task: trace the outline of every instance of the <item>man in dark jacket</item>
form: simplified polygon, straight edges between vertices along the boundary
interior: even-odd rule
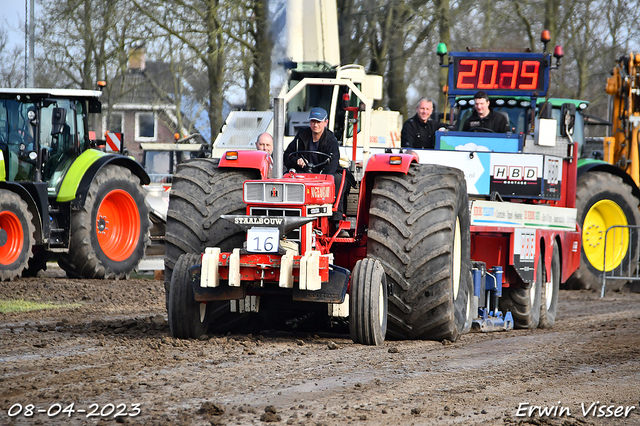
[[[327,129],[328,117],[326,110],[317,107],[311,109],[309,117],[309,126],[298,131],[294,139],[288,146],[284,153],[284,164],[287,170],[294,169],[299,172],[324,174],[333,175],[335,187],[334,194],[338,194],[342,178],[343,170],[339,163],[340,153],[337,139],[333,133]],[[349,183],[345,182],[340,204],[334,214],[333,220],[339,220],[343,218],[343,202],[348,194]],[[292,155],[291,154],[299,151],[313,151]],[[315,154],[317,152],[323,154]]]
[[[328,123],[327,112],[322,108],[312,108],[309,117],[309,126],[299,130],[294,139],[288,146],[284,154],[284,164],[287,170],[293,168],[300,172],[307,172],[325,174],[333,174],[342,170],[339,164],[339,160],[340,156],[338,142],[334,134],[326,128]],[[322,153],[327,155],[318,155],[308,152],[291,156],[290,154],[298,151],[314,151]],[[307,171],[307,164],[318,165]]]
[[[487,93],[483,91],[478,91],[474,96],[474,110],[469,118],[466,119],[462,129],[464,131],[473,131],[476,127],[480,132],[484,129],[488,129],[496,133],[505,133],[510,131],[509,122],[505,115],[494,111],[489,108],[489,98]]]
[[[441,125],[431,118],[434,103],[431,99],[425,98],[421,98],[416,107],[416,114],[412,117],[404,122],[401,133],[401,147],[432,149],[435,147],[435,132]]]

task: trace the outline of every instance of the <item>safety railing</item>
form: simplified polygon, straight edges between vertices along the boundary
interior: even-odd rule
[[[608,280],[622,280],[627,281],[636,280],[640,280],[640,225],[616,225],[608,228],[605,233],[604,244],[604,252],[603,259],[601,297],[604,297],[605,293],[606,284]],[[607,267],[607,254],[615,259],[621,259],[619,264]]]

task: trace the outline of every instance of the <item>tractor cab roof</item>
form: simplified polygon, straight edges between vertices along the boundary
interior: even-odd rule
[[[0,88],[0,97],[14,97],[19,95],[34,98],[50,97],[55,98],[97,98],[101,96],[102,92],[97,90],[64,89],[47,88]]]

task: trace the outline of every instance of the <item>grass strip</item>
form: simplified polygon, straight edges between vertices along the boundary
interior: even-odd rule
[[[55,304],[50,302],[39,302],[27,301],[22,299],[14,300],[4,300],[0,299],[0,313],[26,312],[43,310],[47,309],[51,309],[74,308],[82,305],[75,303]]]

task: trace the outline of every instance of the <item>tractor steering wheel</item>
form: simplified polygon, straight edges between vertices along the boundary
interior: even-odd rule
[[[312,173],[315,168],[329,164],[332,158],[332,155],[317,151],[294,151],[288,155],[289,160],[297,164],[297,159],[302,159],[305,165],[303,171],[306,173]],[[314,154],[326,157],[325,159],[317,164],[311,163],[308,159],[300,154]],[[293,157],[297,157],[295,161]]]
[[[491,129],[484,127],[473,127],[469,129],[470,131],[474,132],[478,131],[485,132],[495,133],[495,131]]]

